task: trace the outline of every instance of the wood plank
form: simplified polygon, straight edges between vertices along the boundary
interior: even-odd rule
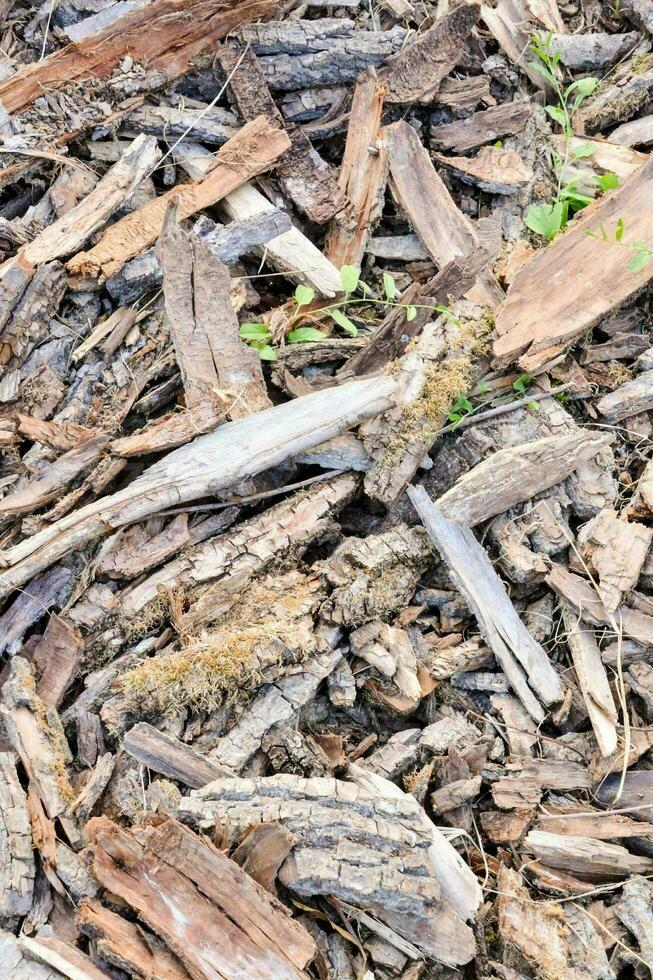
[[[526,371],[532,372],[572,344],[576,339],[614,309],[637,295],[653,277],[653,264],[649,263],[634,273],[629,267],[635,254],[630,248],[595,240],[587,234],[603,225],[613,237],[618,219],[624,220],[624,242],[648,241],[650,237],[649,215],[653,206],[653,159],[630,177],[623,186],[590,205],[573,221],[569,230],[537,253],[513,280],[496,320],[497,339],[494,345],[494,357],[499,364],[506,365],[515,361]]]

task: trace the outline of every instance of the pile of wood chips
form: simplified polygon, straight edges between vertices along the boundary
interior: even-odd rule
[[[653,976],[653,353],[650,332],[653,224],[653,0],[0,0],[0,980],[287,980],[523,980],[644,980]]]

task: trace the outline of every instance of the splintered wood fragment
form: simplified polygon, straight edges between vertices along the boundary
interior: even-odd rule
[[[0,915],[4,919],[27,915],[31,907],[36,869],[32,848],[32,834],[25,793],[19,782],[14,754],[10,752],[0,752],[0,852],[2,859],[0,866]]]
[[[12,604],[0,615],[0,653],[12,655],[20,651],[25,637],[30,627],[37,623],[53,605],[63,605],[70,593],[72,582],[71,570],[60,565],[47,571],[30,582],[28,589],[18,595]]]
[[[525,629],[487,555],[470,530],[448,521],[431,501],[423,487],[410,487],[407,492],[409,497],[449,570],[452,580],[476,618],[481,632],[516,693],[533,719],[539,723],[546,715],[535,693],[548,705],[562,701],[564,693],[560,679],[542,648]]]
[[[50,615],[44,635],[33,649],[32,658],[38,673],[37,694],[45,704],[57,707],[74,679],[84,648],[84,642],[80,633],[72,626],[54,613]]]
[[[304,969],[316,953],[314,943],[301,925],[287,914],[286,909],[205,838],[201,838],[175,820],[166,818],[156,826],[136,827],[126,832],[106,818],[95,818],[86,825],[94,873],[103,886],[126,902],[151,929],[164,940],[195,980],[214,980],[218,976],[230,980],[257,980],[264,974],[276,980],[297,980],[306,976]]]
[[[226,417],[226,410],[233,401],[221,401],[218,392],[213,397],[198,403],[183,411],[173,412],[155,419],[128,436],[113,440],[110,447],[114,456],[129,457],[161,452],[182,446],[198,436],[213,431]]]
[[[563,602],[562,609],[566,632],[566,639],[571,653],[578,684],[582,694],[600,751],[603,756],[608,756],[615,752],[617,747],[617,736],[616,727],[618,716],[605,668],[602,661],[594,632],[585,628],[577,613],[568,604]]]
[[[615,139],[615,130],[610,136],[610,141],[598,138],[594,139],[587,137],[572,137],[568,144],[571,156],[582,146],[593,149],[592,155],[575,162],[563,172],[571,177],[583,175],[583,193],[590,193],[590,183],[585,181],[585,176],[613,173],[623,182],[648,161],[648,154],[630,149],[627,145],[620,145]],[[564,155],[565,149],[565,138],[554,134],[552,141],[557,150]],[[594,196],[594,188],[591,195]]]
[[[98,462],[104,450],[110,442],[110,437],[107,433],[93,434],[76,448],[72,449],[62,455],[52,463],[46,464],[21,488],[12,493],[7,494],[0,502],[0,518],[17,514],[28,513],[41,507],[58,498],[71,482]]]
[[[389,148],[390,186],[394,196],[407,215],[420,240],[436,263],[441,266],[467,255],[481,247],[470,222],[458,209],[441,179],[435,171],[428,152],[424,147],[415,129],[406,122],[402,121],[388,126]]]
[[[632,249],[597,240],[587,234],[603,226],[612,238],[618,221],[623,219],[626,242],[646,241],[650,231],[647,216],[653,206],[653,160],[641,168],[619,188],[587,207],[572,224],[569,231],[538,252],[513,280],[496,320],[497,339],[494,345],[494,356],[498,363],[506,365],[516,360],[525,371],[533,371],[565,349],[611,310],[622,305],[641,290],[653,275],[653,266],[650,262],[637,271],[629,270],[633,257]]]
[[[586,428],[566,435],[550,436],[498,451],[488,457],[457,480],[455,484],[438,499],[437,508],[449,519],[471,527],[505,511],[564,480],[584,461],[591,460],[611,443],[613,437],[608,433],[594,432]]]
[[[355,224],[353,228],[336,219],[329,228],[325,248],[325,256],[338,268],[350,264],[360,269],[370,234],[381,215],[388,172],[387,142],[381,124],[385,86],[378,79],[374,69],[370,69],[360,77],[355,87],[349,120],[346,143],[339,175],[339,188],[352,204]]]
[[[281,558],[291,550],[299,552],[326,531],[342,507],[352,499],[359,485],[355,474],[345,474],[308,489],[273,506],[260,515],[245,521],[227,535],[216,534],[207,541],[184,549],[184,554],[155,572],[143,581],[131,586],[122,594],[121,611],[126,620],[136,615],[163,590],[172,592],[183,583],[185,587],[204,585],[215,578],[216,582],[215,593],[209,592],[198,599],[195,605],[215,608],[216,602],[241,589],[255,575],[263,571],[273,560]]]
[[[74,796],[65,767],[71,757],[59,716],[54,708],[46,706],[36,694],[33,677],[28,662],[21,657],[13,657],[10,663],[9,679],[4,684],[0,709],[9,741],[20,757],[31,783],[36,790],[48,817],[52,819],[63,814]]]
[[[159,244],[161,259],[166,318],[183,381],[187,408],[192,410],[204,405],[206,414],[214,417],[215,423],[224,416],[234,420],[271,406],[264,383],[260,358],[257,351],[243,343],[238,334],[239,324],[229,296],[230,277],[227,267],[217,259],[199,239],[180,230],[172,211]]]
[[[606,610],[592,585],[584,579],[568,571],[559,564],[553,563],[546,581],[556,593],[570,602],[585,621],[599,625],[610,625],[614,628],[622,629],[624,634],[647,646],[653,645],[653,617],[623,605],[613,614]]]
[[[54,936],[45,936],[31,937],[23,936],[18,940],[22,948],[30,957],[59,971],[71,980],[109,980],[110,974],[101,969],[94,964],[90,957],[75,946]]]
[[[0,101],[8,113],[19,112],[41,96],[44,90],[51,92],[63,86],[95,77],[102,79],[109,77],[121,58],[128,54],[135,62],[148,65],[149,70],[163,73],[169,82],[187,72],[191,59],[212,48],[215,43],[240,24],[272,12],[279,5],[277,0],[211,0],[207,3],[196,0],[154,0],[149,4],[131,9],[117,21],[78,43],[71,44],[43,59],[22,68],[0,86]]]
[[[215,779],[226,774],[226,770],[178,739],[159,731],[146,723],[139,723],[124,735],[122,742],[123,749],[141,764],[153,770],[193,788],[200,788]]]
[[[184,821],[205,831],[215,827],[227,827],[232,838],[250,826],[274,819],[295,837],[295,847],[280,869],[279,878],[284,885],[304,898],[326,893],[372,913],[404,939],[418,944],[422,952],[450,965],[467,963],[474,953],[473,933],[445,899],[431,859],[434,832],[417,801],[397,788],[396,799],[389,791],[377,790],[370,780],[380,778],[360,770],[362,785],[326,777],[304,778],[291,774],[251,779],[220,779],[182,799],[179,812]],[[365,856],[364,876],[357,869],[361,854]],[[369,839],[374,841],[373,847],[362,842]],[[413,886],[417,876],[420,888]]]
[[[37,266],[73,252],[80,248],[91,234],[101,228],[120,205],[128,200],[144,176],[155,166],[161,155],[155,138],[140,136],[130,145],[121,158],[78,205],[45,229],[30,242],[20,248],[17,254],[0,265],[0,326],[5,325],[14,306],[25,290]]]
[[[387,127],[389,146],[390,187],[394,197],[405,212],[420,240],[440,269],[455,260],[465,259],[473,253],[484,253],[471,222],[461,213],[435,169],[428,153],[415,129],[402,120]],[[489,280],[479,277],[467,297],[480,305],[486,305],[492,309],[496,307],[496,292],[492,289],[493,280],[489,274]],[[497,284],[496,289],[503,295]]]
[[[252,50],[222,47],[218,49],[217,57],[225,75],[228,79],[229,89],[241,115],[247,121],[263,114],[287,131],[290,141],[290,148],[283,156],[276,169],[276,175],[284,192],[309,219],[321,224],[326,222],[345,206],[345,198],[330,165],[323,160],[301,128],[292,122],[286,124],[269,91],[258,59]]]
[[[526,101],[504,103],[474,114],[466,118],[449,123],[432,126],[430,133],[432,143],[440,149],[459,153],[478,148],[484,144],[494,142],[501,138],[521,132],[532,114],[530,103]]]
[[[311,448],[391,406],[396,386],[391,378],[370,378],[315,393],[219,427],[216,431],[199,437],[191,444],[176,450],[149,468],[125,488],[77,510],[0,555],[7,568],[0,575],[0,593],[5,595],[73,549],[82,547],[114,530],[163,510],[216,492]]]
[[[166,980],[188,980],[190,975],[178,960],[167,949],[163,943],[154,943],[149,935],[145,940],[141,930],[136,924],[110,910],[94,899],[83,899],[77,908],[76,921],[84,935],[93,940],[95,948],[103,961],[129,974]]]
[[[260,116],[247,124],[214,155],[212,165],[204,178],[198,182],[176,187],[157,197],[111,226],[91,249],[77,254],[67,265],[68,272],[75,277],[95,279],[102,282],[115,273],[129,260],[154,243],[162,230],[166,211],[170,201],[177,200],[180,221],[214,203],[252,177],[268,169],[290,145],[288,135],[266,116]]]
[[[500,147],[481,147],[476,157],[449,157],[439,154],[433,154],[433,159],[442,166],[449,170],[464,183],[477,187],[489,193],[509,195],[515,193],[527,184],[533,177],[533,173],[522,161],[518,153]]]
[[[90,351],[99,346],[115,331],[122,340],[127,334],[136,321],[138,314],[138,310],[123,307],[116,310],[96,327],[84,342],[80,344],[72,354],[72,360],[76,363],[80,360]]]
[[[84,786],[70,805],[67,812],[68,816],[75,816],[84,825],[107,786],[115,768],[116,757],[107,752],[98,758],[97,763]]]
[[[614,838],[653,837],[653,824],[634,820],[630,817],[598,811],[593,812],[584,805],[572,806],[553,806],[549,802],[546,807],[546,813],[540,813],[536,828],[551,833],[572,837],[576,836],[607,840]]]
[[[596,517],[580,528],[578,535],[581,556],[598,578],[598,592],[606,611],[611,614],[615,612],[621,603],[623,595],[636,587],[653,538],[653,530],[641,523],[627,521],[611,508],[604,508]]]
[[[643,372],[632,380],[626,382],[596,401],[596,407],[608,422],[614,423],[648,411],[653,407],[653,370]]]
[[[650,874],[653,870],[653,859],[632,854],[623,846],[590,838],[570,837],[532,829],[525,839],[524,844],[526,850],[534,855],[547,866],[571,872],[590,881],[603,881],[625,878],[632,874]]]
[[[434,99],[442,81],[461,59],[465,43],[479,20],[481,6],[478,2],[460,4],[438,19],[428,31],[418,35],[398,53],[389,59],[379,74],[380,79],[387,89],[385,100],[388,104],[403,103],[428,103]]]

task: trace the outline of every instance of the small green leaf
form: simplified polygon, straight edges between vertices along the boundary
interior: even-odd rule
[[[619,218],[617,222],[616,230],[615,235],[615,241],[621,241],[623,237],[624,231],[624,223],[623,218]]]
[[[412,305],[408,305],[406,308],[406,321],[409,322],[415,319],[417,312],[416,307]]]
[[[266,344],[258,348],[260,358],[264,361],[277,361],[277,353],[271,346]]]
[[[564,226],[565,209],[564,202],[556,202],[556,204],[542,204],[529,207],[524,220],[528,228],[538,234],[550,239],[554,238]]]
[[[353,322],[339,309],[334,309],[329,311],[332,318],[339,326],[352,336],[357,336],[358,332],[357,328]]]
[[[596,151],[594,146],[590,144],[581,144],[572,150],[571,157],[573,161],[593,156]]]
[[[565,99],[568,99],[572,93],[576,93],[576,100],[580,99],[581,101],[590,96],[598,84],[598,79],[591,77],[587,77],[578,80],[569,85],[565,91]]]
[[[566,125],[567,119],[564,112],[561,108],[554,106],[548,105],[544,107],[547,114],[559,124],[563,127]]]
[[[530,409],[535,411],[539,410],[539,403],[536,401],[531,400],[526,403],[526,407]]]
[[[287,335],[287,339],[289,343],[304,343],[324,340],[326,336],[323,332],[311,327],[301,327],[294,330]]]
[[[239,329],[239,335],[242,339],[249,340],[263,340],[268,339],[271,335],[268,325],[264,323],[243,323]]]
[[[605,192],[619,187],[619,179],[615,173],[607,172],[595,178],[595,179],[600,189]]]
[[[387,300],[391,301],[395,298],[397,290],[396,289],[396,285],[393,277],[389,273],[385,272],[383,274],[383,282],[384,292]]]
[[[299,307],[307,305],[311,303],[315,296],[315,292],[313,288],[302,284],[300,284],[296,287],[295,294],[295,299]]]
[[[449,422],[453,424],[459,423],[462,419],[462,415],[454,412],[450,412],[447,417]]]
[[[370,286],[361,279],[358,279],[358,287],[365,296],[371,295],[373,291]]]
[[[530,386],[532,379],[530,375],[526,373],[524,373],[517,378],[512,384],[512,388],[519,393],[524,394],[528,386]]]
[[[352,265],[345,265],[340,270],[340,280],[344,292],[349,293],[353,292],[359,284],[360,270]]]
[[[503,148],[503,144],[504,145],[502,140],[497,140],[493,145],[494,148]]]
[[[638,272],[646,265],[652,256],[648,253],[640,251],[634,257],[629,266],[629,272]]]
[[[477,385],[477,389],[476,389],[479,394],[483,394],[490,390],[489,384],[483,380],[480,380]]]

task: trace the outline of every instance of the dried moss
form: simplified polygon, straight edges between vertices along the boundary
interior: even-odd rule
[[[297,662],[310,652],[313,632],[301,621],[320,599],[315,582],[297,572],[275,584],[261,583],[251,587],[236,609],[223,616],[213,629],[204,631],[196,636],[182,636],[181,650],[147,659],[125,673],[120,682],[123,693],[131,700],[165,713],[187,707],[196,710],[213,710],[241,693],[249,693],[260,681],[262,668],[279,663],[289,652]]]

